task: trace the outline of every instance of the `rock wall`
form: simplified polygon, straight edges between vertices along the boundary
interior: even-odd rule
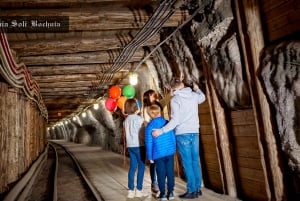
[[[203,58],[206,62],[213,79],[215,87],[219,95],[227,106],[229,108],[233,110],[250,107],[251,103],[248,86],[246,82],[246,74],[243,69],[243,60],[239,43],[237,36],[237,30],[233,14],[231,1],[227,0],[219,1],[214,1],[200,1],[199,5],[203,5],[203,10],[197,20],[193,20],[193,24],[191,28],[195,38],[197,39],[197,43],[201,49],[203,54]]]
[[[300,193],[300,41],[289,41],[267,48],[262,56],[261,69],[262,85],[263,85],[271,105],[276,115],[275,117],[277,128],[277,139],[279,139],[281,148],[285,155],[289,168],[291,172],[294,184],[294,185]]]

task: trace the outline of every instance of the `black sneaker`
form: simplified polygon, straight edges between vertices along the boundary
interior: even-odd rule
[[[202,192],[200,188],[197,192],[198,192],[198,196],[202,196]]]
[[[197,192],[193,192],[191,193],[187,192],[181,195],[179,195],[180,198],[187,199],[191,199],[198,198],[198,192],[196,191]]]
[[[170,194],[169,192],[167,196],[168,200],[172,200],[175,199],[173,192],[170,192]]]
[[[158,196],[158,201],[164,201],[168,200],[166,195],[161,193],[159,197]]]

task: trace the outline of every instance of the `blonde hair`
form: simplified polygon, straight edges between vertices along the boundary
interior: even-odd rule
[[[161,109],[158,105],[154,104],[150,106],[149,106],[147,111],[150,117],[153,118],[160,116],[161,116]]]

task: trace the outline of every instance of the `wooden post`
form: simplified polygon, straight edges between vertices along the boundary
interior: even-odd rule
[[[0,92],[1,96],[0,101],[0,151],[1,149],[0,156],[0,193],[5,191],[6,190],[7,182],[7,161],[6,157],[7,153],[7,141],[8,143],[7,134],[7,124],[8,122],[7,117],[6,102],[7,102],[6,98],[8,90],[7,85],[1,82],[0,83]]]
[[[210,71],[207,64],[206,59],[202,55],[203,67],[204,71],[207,82],[207,98],[209,102],[210,106],[213,124],[212,125],[214,130],[217,147],[219,158],[219,162],[220,164],[223,183],[223,191],[232,197],[237,197],[237,193],[234,172],[232,160],[230,143],[226,118],[225,111],[220,102],[217,96],[212,80]]]
[[[261,23],[259,2],[258,0],[248,1],[243,1],[235,0],[235,3],[238,27],[244,56],[248,82],[250,87],[250,93],[253,104],[254,112],[257,128],[259,147],[262,158],[262,164],[265,177],[266,190],[269,200],[284,200],[284,188],[282,172],[279,165],[280,163],[278,159],[278,152],[272,124],[272,116],[268,102],[259,81],[257,74],[260,63],[260,55],[265,45],[263,37],[263,32]]]
[[[8,121],[7,127],[8,127],[7,133],[5,133],[7,136],[8,141],[7,142],[7,163],[5,168],[7,168],[7,175],[8,183],[10,183],[15,182],[18,178],[18,125],[19,127],[17,119],[19,116],[18,114],[19,108],[17,103],[18,99],[18,89],[10,88],[9,87],[7,96],[5,97],[7,101],[6,106],[4,109],[8,111],[8,115],[6,117]]]

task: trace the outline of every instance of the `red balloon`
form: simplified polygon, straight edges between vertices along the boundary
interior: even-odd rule
[[[117,106],[117,101],[115,99],[111,98],[107,98],[105,102],[105,105],[106,109],[112,112],[116,110]]]
[[[117,105],[122,111],[124,108],[125,102],[127,99],[127,97],[123,96],[121,96],[117,101]]]
[[[120,87],[115,85],[115,86],[110,87],[109,92],[109,97],[112,98],[116,99],[120,97],[121,95],[121,91],[122,91]]]

